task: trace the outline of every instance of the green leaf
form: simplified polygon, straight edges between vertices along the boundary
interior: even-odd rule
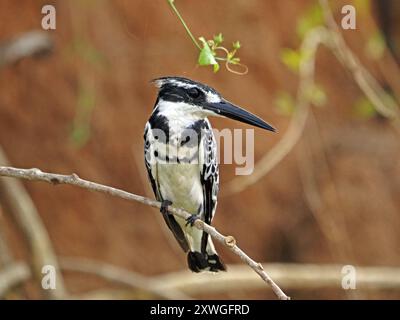
[[[293,96],[288,92],[284,91],[278,93],[274,103],[277,110],[280,114],[287,116],[291,115],[293,113],[295,109],[295,100]]]
[[[371,59],[374,60],[378,60],[382,58],[385,52],[386,48],[386,44],[385,39],[383,35],[380,31],[377,31],[369,38],[365,48],[366,55]]]
[[[364,119],[370,119],[376,116],[377,112],[374,106],[370,101],[370,100],[365,97],[361,97],[355,104],[353,108],[354,110],[354,114],[358,117]]]
[[[241,43],[238,41],[234,42],[233,43],[233,48],[237,50],[241,48]]]
[[[198,58],[198,62],[200,66],[214,65],[218,64],[214,56],[214,53],[213,53],[204,37],[200,37],[199,40],[201,41],[202,45],[203,46],[201,50]]]
[[[213,39],[216,45],[218,45],[223,42],[224,39],[222,33],[217,34],[219,35],[214,35],[214,38]]]
[[[281,61],[292,71],[297,73],[299,70],[299,68],[301,60],[301,56],[300,52],[289,48],[283,48],[281,52]]]
[[[220,67],[218,63],[217,63],[213,65],[213,69],[214,73],[217,73],[219,71]]]
[[[310,31],[312,29],[316,27],[324,24],[324,18],[322,8],[319,4],[318,2],[317,2],[310,7],[309,7],[305,13],[299,19],[297,23],[296,30],[297,33],[300,38],[303,39],[306,33]]]

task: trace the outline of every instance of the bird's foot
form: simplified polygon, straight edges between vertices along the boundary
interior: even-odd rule
[[[197,214],[193,214],[189,216],[186,220],[186,226],[189,225],[192,227],[193,227],[196,220],[199,219],[199,215]]]
[[[161,203],[161,205],[160,210],[163,215],[169,214],[168,213],[168,206],[172,205],[172,202],[168,200],[163,200]]]

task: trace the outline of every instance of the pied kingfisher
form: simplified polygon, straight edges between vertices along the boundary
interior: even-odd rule
[[[206,85],[181,77],[164,77],[152,80],[159,89],[158,96],[152,114],[145,127],[144,140],[145,162],[149,177],[156,199],[162,203],[160,210],[167,225],[174,235],[178,243],[187,255],[188,267],[194,272],[208,271],[215,272],[220,270],[225,271],[226,267],[219,257],[214,247],[211,237],[205,232],[192,226],[197,217],[210,225],[216,209],[219,184],[219,172],[215,137],[207,116],[219,116],[226,117],[272,131],[276,130],[260,118],[234,105],[226,100],[214,89]],[[168,204],[189,211],[192,215],[187,221],[168,212]]]

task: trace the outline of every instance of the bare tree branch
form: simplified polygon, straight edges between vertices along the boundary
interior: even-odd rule
[[[211,274],[206,274],[201,278],[184,271],[180,271],[162,275],[152,278],[160,285],[159,289],[167,290],[172,288],[192,295],[206,293],[218,293],[229,292],[233,290],[247,290],[262,289],[262,284],[253,272],[241,265],[228,265],[229,272],[216,277]],[[341,285],[343,277],[342,271],[343,265],[290,264],[282,263],[264,263],[265,267],[269,270],[270,275],[287,289],[310,289],[308,290],[327,288],[342,289]],[[355,266],[357,289],[364,290],[384,290],[388,289],[400,290],[400,268],[391,267]]]
[[[390,123],[400,132],[400,110],[399,106],[393,98],[389,96],[378,82],[362,64],[358,58],[346,44],[335,21],[327,0],[318,0],[323,9],[326,25],[312,30],[308,33],[302,43],[300,52],[309,52],[312,60],[316,60],[315,51],[315,45],[324,44],[327,48],[333,52],[342,65],[351,72],[356,83],[373,105],[378,113],[385,117],[394,120]],[[299,140],[303,132],[306,122],[308,114],[309,103],[304,83],[312,81],[314,74],[309,73],[310,69],[304,68],[302,74],[300,66],[300,78],[296,104],[296,108],[288,128],[283,137],[277,144],[256,163],[253,175],[237,177],[228,182],[223,195],[229,195],[240,192],[258,181],[272,170],[281,161],[285,158],[294,147]],[[316,33],[320,34],[321,38],[317,40]]]
[[[0,271],[0,297],[3,297],[10,289],[19,284],[27,280],[31,277],[31,273],[29,267],[26,263],[20,262],[22,263],[10,263]]]
[[[111,291],[99,290],[78,295],[67,295],[62,297],[65,299],[117,299],[132,297],[134,293],[131,288],[142,290],[163,299],[180,299],[189,300],[191,297],[174,288],[163,289],[161,284],[154,280],[126,269],[105,263],[82,258],[74,258],[60,257],[60,267],[65,271],[79,272],[97,276],[116,283],[127,286],[131,289]],[[26,281],[31,278],[31,272],[28,264],[24,262],[13,263],[13,262],[0,269],[0,298],[4,297],[10,289]],[[112,295],[117,293],[117,297]]]
[[[4,42],[0,44],[0,67],[5,65],[14,63],[26,57],[38,55],[50,52],[53,46],[53,42],[50,37],[48,33],[41,31],[35,30],[37,31],[30,31],[18,36],[11,40]]]
[[[64,297],[68,299],[127,299],[134,298],[135,294],[130,288],[138,288],[166,299],[191,299],[186,294],[194,295],[208,293],[224,293],[236,290],[257,290],[265,287],[254,272],[242,265],[228,265],[229,272],[216,275],[205,273],[200,277],[185,270],[154,276],[150,278],[141,276],[136,273],[114,265],[86,259],[70,257],[59,257],[60,265],[64,271],[80,272],[98,276],[113,282],[130,287],[126,289],[102,289],[80,294]],[[340,289],[343,278],[342,265],[330,264],[325,265],[309,264],[264,263],[272,277],[289,289],[313,290],[318,289]],[[400,268],[394,267],[366,266],[354,266],[356,272],[357,290],[400,290]],[[4,296],[11,288],[20,284],[29,279],[31,275],[27,263],[13,263],[0,271],[0,297]]]
[[[328,33],[325,27],[317,27],[308,33],[301,46],[300,52],[307,52],[307,58],[301,59],[299,71],[300,80],[296,100],[296,107],[289,126],[282,139],[266,154],[256,163],[254,171],[252,175],[237,177],[228,182],[224,194],[227,195],[243,191],[244,189],[260,180],[264,176],[270,172],[278,163],[286,157],[300,139],[304,130],[308,118],[310,105],[309,96],[314,84],[314,68],[318,46],[322,43],[327,44],[329,39],[327,39]]]
[[[149,278],[134,272],[109,264],[105,263],[82,258],[76,258],[64,257],[60,259],[61,268],[64,270],[69,271],[79,272],[96,275],[98,276],[114,282],[135,288],[142,289],[143,291],[152,293],[160,298],[176,300],[181,299],[187,300],[192,298],[187,295],[182,293],[178,290],[173,288],[163,289],[161,285]],[[90,298],[90,294],[85,295],[85,299]],[[95,298],[95,294],[91,299]]]
[[[12,262],[13,260],[12,256],[4,236],[4,229],[2,213],[2,208],[0,203],[0,267],[2,267]]]
[[[393,99],[388,99],[390,98],[382,87],[366,68],[365,68],[357,57],[346,44],[344,39],[335,20],[327,0],[319,0],[321,7],[322,7],[326,24],[329,30],[332,44],[331,48],[339,60],[353,75],[354,79],[360,88],[375,107],[377,112],[385,117],[396,120],[396,124],[399,125],[400,108]]]
[[[0,176],[4,176],[24,179],[34,181],[42,181],[57,185],[58,184],[67,184],[90,190],[107,194],[131,201],[136,201],[155,208],[160,208],[161,202],[151,200],[147,198],[118,189],[92,182],[79,178],[76,174],[66,175],[47,173],[35,168],[31,169],[22,169],[0,166]],[[270,277],[264,270],[261,264],[254,261],[236,245],[236,240],[231,236],[225,236],[220,233],[213,227],[198,219],[194,223],[195,227],[206,232],[212,237],[221,243],[235,253],[257,273],[266,283],[270,285],[272,289],[279,299],[285,300],[290,299]],[[189,218],[191,214],[179,208],[169,207],[169,210],[174,214],[185,219]]]
[[[80,294],[73,295],[68,297],[67,299],[74,300],[129,300],[148,299],[152,299],[155,295],[149,296],[150,295],[145,296],[144,294],[138,295],[138,292],[136,290],[132,290],[132,288],[128,288],[126,289],[102,289],[94,290]],[[163,298],[162,296],[156,295],[156,299]],[[183,293],[180,295],[184,295]],[[174,298],[177,299],[179,298]]]
[[[26,238],[31,250],[33,273],[36,280],[40,283],[43,276],[41,272],[44,265],[53,265],[56,271],[57,290],[45,290],[45,292],[51,299],[59,299],[66,295],[63,278],[59,270],[57,259],[53,249],[51,241],[45,227],[42,222],[35,206],[32,200],[26,191],[23,185],[20,181],[4,179],[0,179],[0,190],[2,199]],[[7,165],[7,160],[0,147],[0,164]]]

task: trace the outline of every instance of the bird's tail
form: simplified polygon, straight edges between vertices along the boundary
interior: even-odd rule
[[[211,272],[226,271],[226,266],[219,257],[217,253],[210,254],[193,251],[189,251],[187,257],[189,269],[194,272],[199,273],[197,272],[209,271]]]

